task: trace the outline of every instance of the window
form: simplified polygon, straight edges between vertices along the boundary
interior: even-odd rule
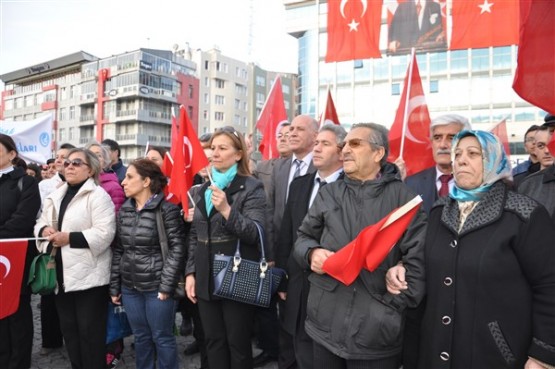
[[[504,68],[505,69],[511,69],[511,46],[506,46],[504,47],[497,47],[493,48],[493,68],[498,69]]]
[[[257,93],[256,95],[256,99],[257,103],[264,103],[265,99],[265,95],[262,93]]]
[[[218,105],[224,105],[225,103],[225,97],[221,95],[215,95],[215,104]]]
[[[236,109],[240,109],[240,101],[239,99],[235,99],[235,103],[234,108]]]
[[[214,119],[217,121],[223,121],[224,119],[224,113],[222,112],[215,112],[214,115]]]
[[[209,111],[205,110],[203,112],[203,119],[207,120],[208,118],[208,112]]]
[[[236,125],[240,125],[240,118],[242,118],[238,115],[234,115],[234,120],[233,124]]]
[[[204,68],[205,70],[209,70],[209,61],[207,60],[205,60],[204,64]]]
[[[208,77],[205,77],[204,80],[204,85],[205,87],[209,87],[210,85],[210,81]]]
[[[64,128],[60,128],[59,131],[59,141],[61,141],[62,142],[67,140],[66,136],[66,132]]]
[[[243,102],[243,110],[245,111],[249,110],[247,109],[248,107],[247,102]]]
[[[70,99],[76,97],[76,86],[74,85],[72,86],[70,86],[69,97]]]
[[[193,108],[192,106],[188,106],[188,114],[190,119],[192,120],[193,118],[193,112],[194,114]]]
[[[60,90],[60,100],[64,100],[67,99],[67,89],[66,87],[62,87]]]
[[[74,127],[70,127],[69,130],[69,135],[68,139],[71,140],[77,139],[76,138],[75,134],[76,132],[76,128]]]
[[[468,50],[453,50],[455,51],[451,51],[451,71],[452,73],[459,72],[466,72],[468,69]]]
[[[290,94],[290,89],[289,85],[282,85],[282,88],[283,94]]]
[[[439,91],[439,81],[437,80],[430,80],[430,93],[438,93]]]
[[[59,113],[59,120],[61,121],[65,121],[67,118],[66,108],[60,108]]]
[[[489,70],[489,50],[488,48],[484,48],[482,49],[473,49],[471,50],[472,56],[472,70],[473,72],[480,71],[485,71]]]
[[[391,94],[394,95],[400,95],[400,83],[393,83],[391,86]]]
[[[74,106],[70,106],[69,109],[69,117],[70,121],[71,119],[75,119],[75,108]]]
[[[194,92],[193,85],[189,84],[188,87],[188,95],[190,99],[193,99]]]
[[[266,83],[266,81],[264,77],[262,76],[256,76],[256,85],[258,86],[265,87]]]
[[[206,93],[204,95],[204,100],[203,100],[205,104],[209,104],[209,95],[210,94]]]
[[[220,88],[221,89],[225,88],[225,81],[221,79],[216,78],[215,80],[216,88]]]
[[[245,95],[247,94],[247,90],[246,86],[239,84],[236,83],[235,86],[235,93],[239,95]]]

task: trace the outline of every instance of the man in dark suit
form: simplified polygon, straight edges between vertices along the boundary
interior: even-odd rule
[[[403,52],[408,52],[412,47],[428,49],[446,48],[445,35],[443,25],[441,8],[440,4],[431,0],[411,0],[399,3],[394,15],[388,31],[388,52],[392,53]]]
[[[317,172],[297,178],[291,183],[286,207],[283,216],[276,252],[276,265],[287,270],[288,276],[288,284],[285,292],[279,292],[280,298],[280,321],[281,325],[280,336],[281,349],[284,350],[283,344],[292,342],[297,366],[294,360],[287,363],[280,362],[280,368],[292,368],[309,369],[313,368],[312,341],[303,328],[306,315],[306,304],[309,288],[308,273],[299,266],[291,255],[292,248],[297,237],[297,230],[321,187],[338,179],[342,173],[342,164],[339,147],[347,133],[343,127],[332,124],[326,124],[319,131],[313,151],[313,162]]]
[[[289,146],[293,157],[285,159],[279,159],[275,162],[268,191],[267,240],[268,248],[267,253],[269,261],[275,261],[275,248],[289,190],[289,186],[293,179],[306,174],[316,172],[312,162],[312,151],[318,131],[318,122],[312,117],[305,115],[298,115],[293,119],[289,128]],[[258,336],[259,346],[263,351],[254,358],[254,366],[259,367],[270,361],[273,361],[284,355],[289,357],[294,356],[280,351],[280,345],[278,341],[279,322],[277,316],[276,301],[272,301],[269,308],[257,308],[257,318],[259,327]]]
[[[423,208],[428,215],[434,202],[441,196],[446,196],[454,184],[452,173],[451,150],[451,142],[454,136],[463,129],[471,129],[469,122],[465,117],[455,114],[446,114],[433,119],[430,126],[433,155],[436,166],[422,171],[406,178],[405,182],[407,186],[423,198]],[[403,369],[415,369],[418,359],[420,324],[420,317],[425,305],[425,299],[416,309],[407,309],[404,335],[403,356]],[[386,281],[397,281],[396,285],[403,289],[407,287],[405,280],[403,267],[395,267],[388,270]],[[401,161],[400,166],[404,166]]]
[[[431,132],[431,143],[433,152],[433,156],[436,166],[422,171],[406,178],[405,182],[409,187],[423,198],[423,208],[428,214],[434,202],[440,197],[440,194],[446,195],[453,186],[451,155],[451,142],[453,137],[460,131],[464,129],[471,129],[470,125],[467,119],[457,114],[446,114],[433,119],[430,126]]]
[[[284,122],[279,125],[276,131],[277,147],[280,157],[262,161],[258,163],[254,172],[253,176],[257,178],[263,182],[267,197],[269,192],[273,169],[277,161],[281,159],[288,158],[292,155],[291,151],[289,147],[289,130],[290,122]]]

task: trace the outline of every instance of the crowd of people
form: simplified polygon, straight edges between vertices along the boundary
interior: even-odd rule
[[[162,171],[165,149],[153,148],[124,167],[117,142],[109,139],[79,148],[64,143],[45,166],[27,165],[26,173],[12,138],[0,133],[0,239],[41,237],[28,245],[25,271],[35,254],[55,250],[57,285],[55,294],[41,296],[42,354],[65,345],[72,368],[115,368],[124,346],[122,339],[106,344],[107,304],[123,305],[133,333],[136,368],[179,368],[174,325],[177,310],[183,315],[181,330],[192,331],[196,341],[188,353],[200,352],[201,368],[254,368],[276,360],[278,368],[412,369],[449,368],[555,368],[555,163],[548,146],[555,128],[555,116],[547,114],[543,124],[531,126],[523,140],[529,159],[512,168],[499,138],[488,132],[472,129],[466,117],[449,113],[431,120],[430,139],[435,166],[408,177],[403,159],[389,162],[388,130],[376,123],[357,123],[348,131],[333,123],[321,126],[310,116],[300,115],[278,127],[275,135],[280,158],[253,162],[251,137],[226,126],[200,138],[210,165],[196,175],[187,210],[166,200],[168,178]],[[423,204],[376,270],[362,269],[352,284],[345,284],[326,272],[326,262],[358,236],[360,232],[418,196]],[[259,261],[261,244],[265,244],[268,263],[288,273],[267,309],[214,296],[215,278],[211,265],[215,255],[233,256],[239,242],[242,258]],[[0,368],[30,368],[33,332],[30,290],[23,282],[18,311],[0,321]],[[263,351],[253,357],[253,342]],[[181,288],[186,297],[178,301],[176,291]]]

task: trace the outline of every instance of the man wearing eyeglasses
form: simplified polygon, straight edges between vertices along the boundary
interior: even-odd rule
[[[314,367],[356,367],[372,369],[398,369],[402,345],[402,332],[404,311],[407,306],[415,307],[420,302],[424,294],[424,271],[423,250],[426,225],[425,214],[421,209],[401,238],[373,273],[363,268],[353,284],[347,286],[323,272],[323,264],[328,258],[356,238],[362,229],[379,221],[396,208],[403,206],[414,197],[414,193],[402,182],[396,166],[386,162],[389,150],[388,131],[383,126],[372,123],[361,123],[354,126],[345,138],[342,152],[344,179],[327,185],[321,189],[298,231],[298,237],[293,251],[296,261],[304,268],[312,271],[309,277],[310,285],[305,326],[306,332],[313,340]],[[400,261],[406,266],[408,289],[397,295],[386,293],[385,272]]]
[[[312,117],[305,115],[298,115],[293,119],[289,128],[288,144],[292,154],[291,158],[277,160],[273,168],[272,175],[267,192],[268,198],[267,227],[268,260],[274,261],[276,244],[279,236],[278,232],[280,228],[289,190],[289,186],[294,178],[316,172],[312,160],[312,152],[318,131],[318,122]],[[259,345],[263,352],[254,358],[254,366],[259,367],[268,362],[278,359],[279,346],[278,339],[279,322],[277,316],[276,301],[272,301],[269,309],[259,308],[257,312],[260,330],[258,335]]]
[[[522,162],[515,166],[512,171],[513,177],[513,183],[515,188],[529,175],[536,172],[540,169],[540,164],[536,156],[535,151],[535,135],[540,126],[536,125],[531,125],[527,130],[524,136],[524,147],[525,151],[529,154],[529,159]]]
[[[544,125],[537,130],[535,136],[535,144],[536,142],[535,152],[540,164],[540,171],[527,176],[518,187],[518,192],[522,193],[531,197],[545,206],[555,222],[555,166],[553,153],[550,152],[547,146],[551,139],[552,135],[548,127]]]

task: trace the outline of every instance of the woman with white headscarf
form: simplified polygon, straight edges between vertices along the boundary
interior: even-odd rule
[[[419,368],[539,368],[550,368],[555,362],[555,228],[545,208],[534,200],[509,190],[503,181],[511,177],[510,165],[499,140],[489,132],[464,130],[455,136],[452,146],[455,185],[448,197],[438,200],[431,209],[426,240],[427,303],[422,324],[419,364]]]

